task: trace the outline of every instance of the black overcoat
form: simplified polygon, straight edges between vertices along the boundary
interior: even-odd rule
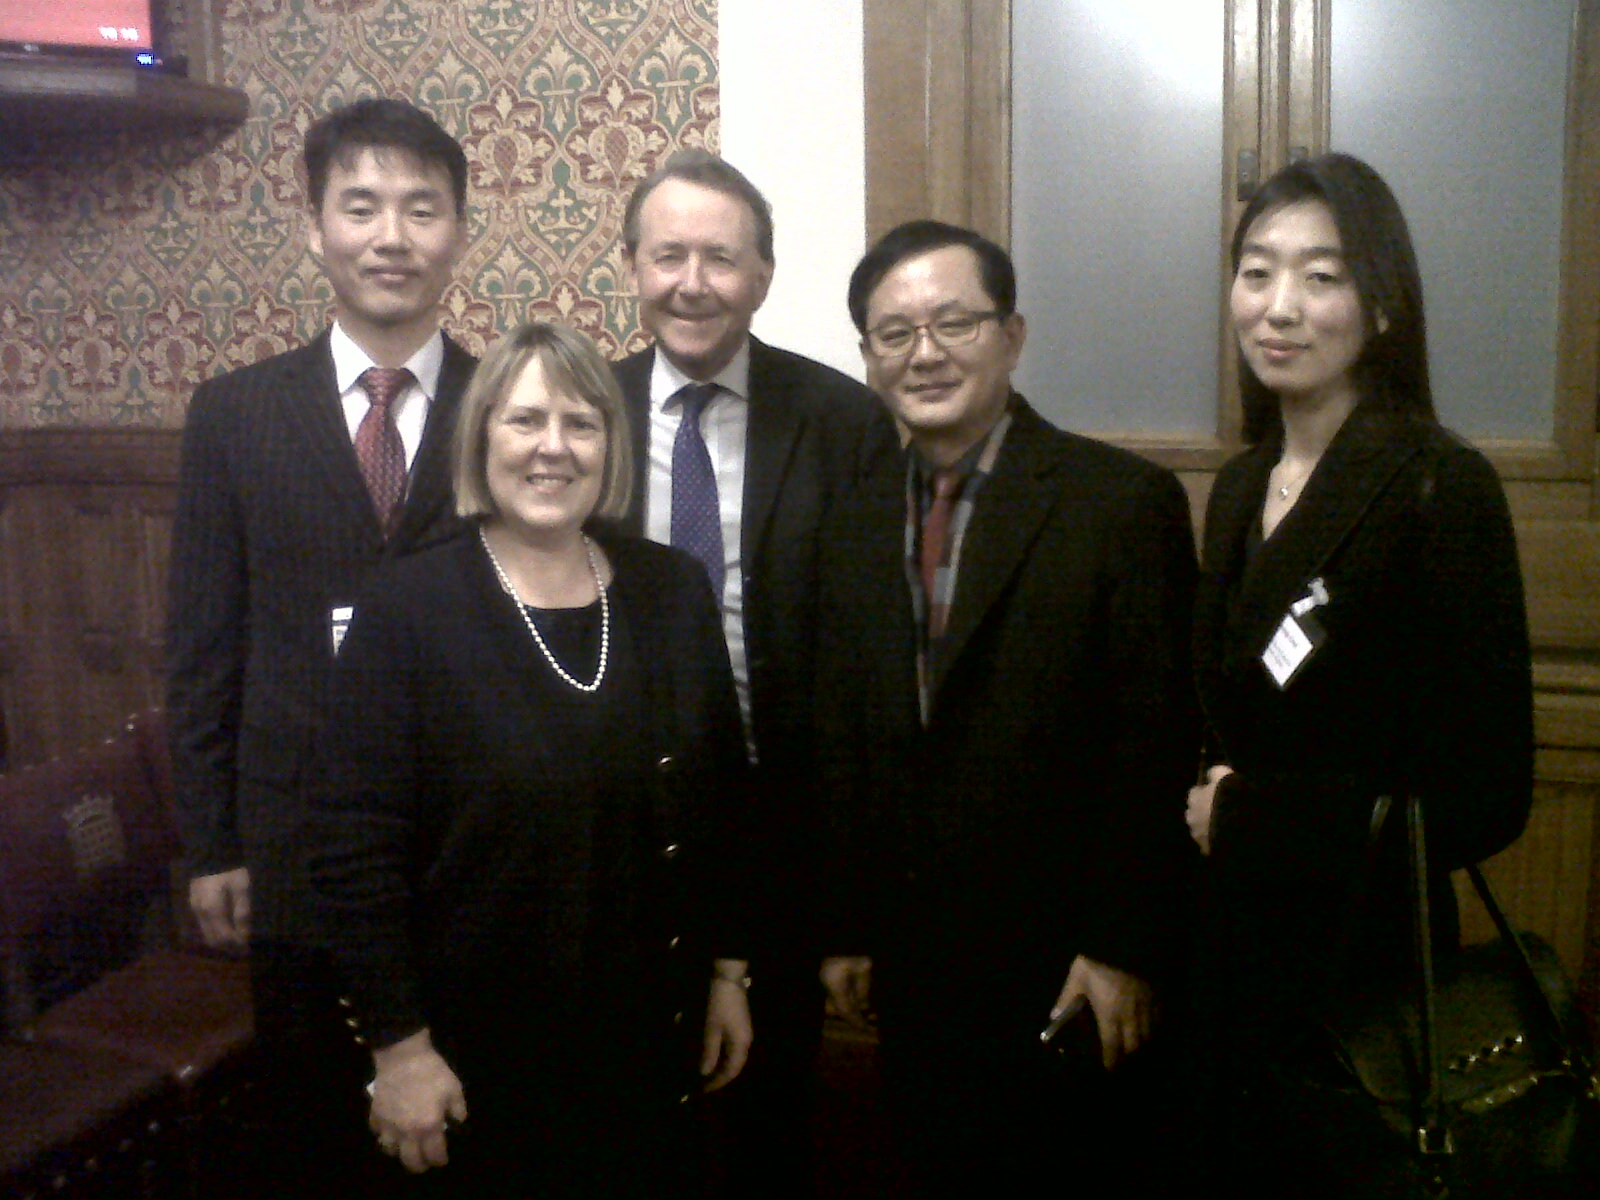
[[[1218,475],[1207,514],[1195,629],[1197,681],[1217,760],[1236,769],[1215,796],[1209,875],[1227,955],[1211,965],[1265,1005],[1317,999],[1345,960],[1365,965],[1399,954],[1411,936],[1404,882],[1403,822],[1392,822],[1372,880],[1359,890],[1375,799],[1419,795],[1425,807],[1440,935],[1453,937],[1454,902],[1445,873],[1504,848],[1522,831],[1530,805],[1533,739],[1528,633],[1512,523],[1502,490],[1486,458],[1437,426],[1357,406],[1328,447],[1293,509],[1264,543],[1256,536],[1270,471],[1282,448],[1275,438],[1232,461]],[[1285,687],[1277,686],[1260,657],[1292,605],[1309,595],[1317,578],[1328,600],[1311,610],[1327,637]]]
[[[818,708],[830,833],[825,889],[828,953],[872,955],[887,1043],[900,1026],[937,1027],[966,1055],[1031,1053],[1073,959],[1080,954],[1152,979],[1166,977],[1182,934],[1184,885],[1190,860],[1181,814],[1199,748],[1187,648],[1196,562],[1185,494],[1173,474],[1125,451],[1053,428],[1016,397],[1012,424],[968,527],[927,727],[919,716],[912,601],[905,560],[906,465],[903,455],[882,456],[830,525],[824,544]]]

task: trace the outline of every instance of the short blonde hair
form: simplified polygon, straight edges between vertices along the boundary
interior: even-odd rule
[[[609,365],[585,335],[558,324],[530,320],[496,341],[481,361],[462,400],[456,422],[453,450],[453,481],[457,514],[470,520],[498,515],[487,480],[487,432],[490,416],[505,401],[530,362],[538,360],[551,387],[594,405],[602,416],[607,439],[600,498],[591,516],[616,519],[625,516],[632,495],[632,443],[624,402]]]

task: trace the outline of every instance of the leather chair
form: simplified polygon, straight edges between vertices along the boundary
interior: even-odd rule
[[[179,849],[161,713],[151,712],[130,719],[121,735],[74,755],[0,777],[0,958],[5,964],[11,1036],[45,1047],[134,1063],[154,1071],[176,1088],[192,1167],[207,1154],[201,1140],[220,1134],[223,1123],[216,1120],[247,1085],[253,1025],[247,962],[179,945],[116,947],[117,938],[96,936],[107,925],[116,935],[130,912],[162,936],[138,941],[173,940],[172,866]],[[64,974],[71,994],[40,996],[39,950],[66,945],[67,969],[52,963],[56,991]],[[73,963],[70,946],[87,945],[90,955],[121,952],[124,961]]]
[[[175,1156],[173,1086],[160,1070],[107,1055],[19,1042],[0,1042],[0,1194],[18,1200],[65,1200],[78,1197],[139,1198],[171,1195],[170,1182],[184,1170]]]

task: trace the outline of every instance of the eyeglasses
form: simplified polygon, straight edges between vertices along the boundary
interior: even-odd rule
[[[869,349],[880,358],[897,358],[911,354],[922,332],[926,332],[936,345],[946,350],[974,342],[984,321],[1005,316],[997,310],[968,313],[950,313],[926,323],[891,322],[866,331],[864,340]]]

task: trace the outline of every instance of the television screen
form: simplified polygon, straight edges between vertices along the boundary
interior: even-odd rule
[[[153,58],[152,0],[76,0],[66,3],[44,0],[0,0],[0,49],[13,53],[106,55],[122,59],[137,59],[142,55]]]

